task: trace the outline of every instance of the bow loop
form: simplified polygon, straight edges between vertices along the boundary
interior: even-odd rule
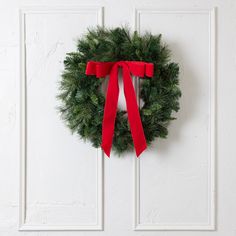
[[[94,75],[98,78],[104,77],[108,75],[109,74],[111,69],[114,64],[113,62],[100,62],[90,61],[87,63],[86,70],[86,75]]]
[[[119,94],[118,77],[118,67],[121,67],[123,70],[124,94],[125,94],[128,117],[131,132],[137,157],[145,150],[147,146],[145,137],[140,116],[134,88],[132,81],[131,74],[135,76],[142,77],[147,76],[152,78],[154,68],[153,64],[140,61],[129,61],[107,62],[102,62],[88,61],[86,68],[86,75],[94,75],[98,78],[104,77],[110,75],[109,83],[108,84],[107,95],[104,110],[104,114],[102,126],[102,143],[101,145],[108,158],[110,154],[114,132],[115,123],[117,108]]]
[[[153,63],[149,63],[138,61],[130,61],[132,62],[127,62],[130,69],[130,72],[135,76],[142,77],[146,76],[151,77],[153,76],[153,72],[154,66],[153,68]]]

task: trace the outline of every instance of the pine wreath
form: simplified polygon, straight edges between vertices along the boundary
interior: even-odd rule
[[[154,35],[147,33],[141,36],[136,31],[131,33],[129,29],[121,27],[111,29],[97,28],[89,30],[82,38],[78,40],[77,51],[68,53],[64,61],[64,71],[60,83],[60,92],[58,97],[61,102],[59,110],[63,119],[72,132],[78,134],[83,138],[91,141],[94,147],[100,147],[102,139],[102,125],[105,100],[105,96],[100,87],[105,79],[99,79],[94,76],[85,76],[86,63],[91,60],[96,61],[108,62],[113,61],[142,61],[149,62],[154,64],[154,74],[152,78],[146,77],[140,78],[141,82],[140,88],[139,97],[143,101],[143,105],[139,109],[141,119],[146,140],[148,146],[156,137],[166,138],[168,133],[168,123],[175,118],[171,116],[173,111],[177,112],[179,109],[179,100],[181,92],[178,86],[179,82],[178,78],[179,72],[178,64],[170,62],[170,51],[167,47],[161,40],[161,35]],[[118,109],[117,111],[112,148],[116,153],[120,154],[133,148],[133,142],[127,117],[125,111]]]

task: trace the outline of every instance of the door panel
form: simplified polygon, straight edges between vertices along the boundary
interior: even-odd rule
[[[143,154],[139,161],[136,161],[136,199],[136,217],[137,229],[147,230],[158,229],[214,229],[214,190],[215,154],[214,150],[215,128],[215,79],[214,75],[215,69],[215,28],[215,17],[214,10],[195,10],[173,11],[149,9],[140,9],[136,11],[137,28],[141,33],[147,30],[157,34],[161,32],[163,35],[163,39],[169,46],[173,54],[172,59],[180,65],[180,82],[182,93],[182,97],[180,103],[181,110],[174,116],[178,119],[172,122],[169,131],[169,135],[167,140],[157,139],[155,145]],[[157,24],[151,24],[151,22],[157,22]],[[155,187],[156,191],[152,191]]]
[[[26,9],[21,11],[22,22],[21,29],[24,51],[23,55],[25,68],[23,81],[25,89],[22,93],[22,102],[26,104],[23,114],[24,132],[26,149],[22,154],[25,158],[23,163],[25,171],[22,175],[22,183],[26,183],[22,189],[22,199],[21,206],[22,214],[21,219],[22,229],[61,230],[59,229],[92,230],[102,228],[102,194],[103,190],[102,179],[102,168],[103,156],[101,150],[93,149],[91,145],[80,140],[76,135],[72,135],[62,122],[60,118],[58,109],[59,105],[56,99],[59,87],[58,81],[63,68],[63,61],[66,53],[76,49],[75,40],[90,26],[95,26],[102,23],[102,13],[101,8],[46,9],[36,9]]]

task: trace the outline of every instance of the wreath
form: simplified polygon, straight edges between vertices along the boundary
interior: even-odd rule
[[[111,146],[116,153],[120,154],[135,148],[137,156],[157,137],[166,138],[168,133],[168,125],[172,119],[176,119],[172,115],[173,111],[177,112],[179,109],[179,100],[181,92],[178,86],[179,82],[178,78],[179,72],[178,64],[170,62],[170,51],[166,45],[161,42],[161,35],[153,35],[147,32],[143,35],[139,35],[136,31],[131,33],[129,29],[121,27],[110,29],[98,28],[88,30],[87,34],[78,40],[76,52],[67,53],[64,63],[64,69],[60,83],[58,99],[62,102],[59,109],[61,115],[66,124],[72,132],[78,134],[86,140],[90,140],[95,148],[101,146],[109,157]],[[126,89],[125,93],[128,97],[126,97],[127,111],[122,110],[116,107],[118,98],[116,98],[118,84],[116,75],[120,66],[123,70],[123,79]],[[138,96],[142,101],[143,105],[138,108],[137,101],[135,106],[133,95],[134,89],[130,87],[132,83],[130,78],[132,74],[132,67],[134,72],[133,75],[139,76],[140,80],[140,87]],[[101,88],[107,74],[108,76],[108,83],[113,83],[113,85],[108,85],[107,94],[104,93]],[[113,72],[113,80],[111,77]]]

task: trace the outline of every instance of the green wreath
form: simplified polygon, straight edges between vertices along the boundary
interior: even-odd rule
[[[64,62],[65,69],[60,82],[60,92],[58,97],[61,102],[59,109],[63,119],[72,132],[78,134],[83,138],[91,141],[94,147],[98,147],[101,145],[102,133],[102,123],[105,100],[105,96],[101,90],[101,85],[105,79],[98,79],[94,76],[85,76],[86,63],[91,60],[94,61],[142,61],[149,62],[154,64],[154,75],[152,78],[144,77],[142,80],[139,96],[143,101],[143,105],[140,109],[140,115],[145,135],[146,141],[148,145],[157,137],[166,138],[168,133],[168,123],[175,118],[171,116],[173,111],[177,112],[179,109],[179,100],[181,92],[178,86],[179,82],[178,78],[179,72],[178,64],[170,62],[170,52],[166,45],[161,42],[161,35],[153,35],[147,32],[141,37],[136,31],[132,33],[126,28],[103,29],[99,27],[88,31],[88,33],[78,40],[77,48],[77,52],[68,53]],[[133,148],[133,142],[128,123],[126,112],[118,109],[116,118],[115,129],[112,148],[116,153],[120,154]]]

